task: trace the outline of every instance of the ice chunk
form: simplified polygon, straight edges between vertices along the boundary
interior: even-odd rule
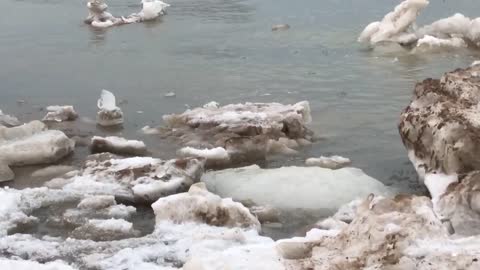
[[[188,190],[189,186],[196,182],[198,182],[203,171],[203,163],[196,159],[182,159],[165,161],[148,157],[133,157],[135,158],[118,159],[112,158],[104,160],[90,160],[86,162],[83,170],[79,172],[74,176],[64,185],[63,189],[72,192],[78,192],[82,194],[94,194],[113,195],[122,197],[123,199],[134,200],[141,202],[154,202],[159,198],[165,196]]]
[[[407,43],[407,41],[417,41],[414,34],[412,39],[408,38],[408,30],[415,22],[420,11],[426,7],[429,3],[427,0],[406,0],[401,3],[391,12],[386,15],[381,22],[374,22],[368,25],[361,34],[358,40],[360,42],[369,43],[373,45],[383,41],[403,42]]]
[[[56,130],[46,130],[46,126],[42,123],[38,121],[34,121],[18,127],[10,128],[0,127],[0,174],[1,176],[0,181],[12,180],[14,175],[7,166],[33,165],[36,164],[46,164],[55,162],[66,156],[72,152],[74,148],[74,142],[67,137],[63,132]]]
[[[350,159],[339,156],[335,156],[327,157],[322,156],[319,158],[310,158],[306,160],[306,165],[309,166],[316,166],[324,168],[333,169],[339,169],[343,167],[347,166],[351,164],[351,160]]]
[[[425,175],[425,180],[424,182],[428,189],[431,195],[434,202],[438,200],[440,196],[444,194],[447,190],[447,189],[450,184],[458,182],[458,176],[455,174],[451,175],[447,175],[440,173],[429,173]]]
[[[207,161],[207,163],[225,163],[229,162],[230,157],[228,152],[223,148],[222,147],[218,147],[211,149],[199,149],[191,147],[184,147],[178,151],[178,154],[182,157],[190,157],[205,158]]]
[[[177,223],[194,222],[204,223],[215,226],[239,227],[260,229],[260,223],[249,211],[249,210],[239,203],[234,202],[230,199],[223,199],[216,195],[207,191],[203,183],[199,183],[191,186],[188,193],[182,193],[166,197],[160,199],[152,205],[155,213],[157,223],[167,220]]]
[[[107,90],[102,90],[100,98],[97,103],[99,110],[97,114],[97,123],[102,126],[114,126],[123,124],[123,113],[120,108],[116,106],[116,100],[114,94]]]
[[[262,169],[255,165],[248,167],[209,172],[202,177],[209,190],[223,197],[231,197],[235,200],[242,201],[250,200],[259,205],[270,205],[277,208],[289,210],[296,209],[319,209],[332,211],[357,198],[364,197],[371,193],[380,194],[389,194],[389,189],[376,179],[372,178],[359,169],[353,168],[345,168],[337,170],[326,169],[317,167],[284,167],[276,169]],[[295,200],[289,199],[293,194],[297,194]]]
[[[116,204],[114,197],[115,196],[109,195],[98,195],[96,196],[91,196],[87,197],[80,202],[77,207],[79,208],[92,209],[100,209],[108,207]]]
[[[146,146],[143,141],[133,140],[128,140],[120,137],[114,136],[104,137],[94,136],[91,140],[91,151],[94,153],[108,152],[118,154],[137,156],[145,155],[147,151]]]
[[[21,123],[16,117],[9,115],[5,115],[0,109],[0,126],[12,127],[21,125]]]
[[[144,21],[146,21],[155,19],[161,15],[165,15],[165,9],[171,5],[158,0],[142,0],[142,9],[140,13],[137,15]]]
[[[196,108],[177,115],[165,115],[164,120],[167,126],[156,131],[160,134],[179,139],[183,145],[198,148],[224,148],[230,156],[230,164],[236,164],[242,162],[249,162],[266,159],[267,154],[276,153],[284,153],[291,154],[297,152],[289,148],[293,141],[307,143],[312,141],[313,133],[306,126],[311,120],[309,103],[304,101],[291,105],[285,105],[277,103],[256,103],[232,104],[220,107],[215,103],[210,103],[202,107]],[[143,128],[144,132],[155,133],[151,128]]]
[[[73,106],[61,106],[55,105],[57,106],[49,106],[45,109],[47,110],[47,114],[43,119],[43,121],[50,121],[59,122],[68,121],[72,121],[78,118],[78,114],[74,110]]]

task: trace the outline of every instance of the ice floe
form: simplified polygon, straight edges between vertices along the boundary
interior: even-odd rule
[[[147,149],[145,143],[141,141],[135,140],[128,140],[124,138],[113,136],[104,137],[94,136],[91,140],[90,148],[93,153],[97,153],[108,152],[121,155],[140,156],[147,154]]]
[[[72,121],[78,118],[78,115],[75,110],[73,106],[61,106],[55,105],[57,106],[49,106],[46,108],[47,112],[46,116],[42,119],[44,120],[42,121],[64,122],[62,121]]]

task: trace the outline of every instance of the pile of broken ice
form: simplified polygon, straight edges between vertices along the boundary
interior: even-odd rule
[[[305,126],[311,119],[307,102],[290,105],[271,103],[252,103],[221,106],[213,103],[176,115],[165,116],[166,127],[143,129],[148,132],[177,139],[180,143],[179,157],[169,160],[135,156],[146,153],[146,145],[139,141],[131,141],[118,137],[92,137],[91,151],[100,153],[89,156],[80,169],[61,168],[65,173],[45,183],[45,187],[21,189],[0,188],[0,269],[13,269],[30,267],[50,269],[249,269],[479,269],[480,219],[479,164],[475,156],[478,137],[478,99],[480,66],[476,65],[467,69],[447,73],[439,80],[428,79],[416,86],[412,103],[402,112],[399,130],[410,157],[432,196],[394,195],[395,191],[355,168],[343,168],[352,161],[338,156],[314,158],[306,161],[307,167],[286,167],[264,170],[253,163],[274,153],[292,154],[301,146],[312,143],[314,134]],[[10,166],[45,163],[56,163],[74,150],[74,143],[61,131],[49,130],[39,120],[15,127],[0,127],[1,176],[6,180],[14,177]],[[318,221],[304,236],[276,241],[261,235],[263,225],[278,222],[283,212],[317,211],[332,216]],[[117,121],[121,111],[111,93],[104,92],[98,106],[102,115],[117,112],[110,120]],[[242,162],[252,166],[204,172],[205,166],[234,166]],[[60,105],[49,111],[57,115],[63,115]],[[151,224],[145,224],[148,219],[145,207],[151,211]],[[37,175],[49,175],[49,168],[39,171]]]

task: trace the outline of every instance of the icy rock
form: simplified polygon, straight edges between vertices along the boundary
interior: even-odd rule
[[[51,121],[55,122],[72,121],[78,118],[78,114],[74,110],[73,106],[49,106],[45,109],[47,110],[47,115],[44,117],[42,121]]]
[[[335,156],[327,157],[322,156],[319,158],[310,158],[306,160],[305,164],[308,166],[316,166],[324,168],[333,169],[339,169],[343,167],[345,167],[351,164],[351,160],[350,159],[339,156]]]
[[[260,222],[242,204],[235,202],[230,199],[223,199],[216,195],[208,191],[203,183],[198,183],[191,186],[188,193],[182,193],[165,197],[160,199],[152,205],[155,213],[157,223],[167,220],[177,223],[194,222],[199,222],[214,226],[252,228],[260,230]]]
[[[205,148],[214,149],[220,147],[226,150],[230,157],[230,164],[235,164],[265,159],[269,152],[276,152],[279,148],[282,153],[286,150],[295,151],[290,148],[293,140],[299,146],[299,142],[312,141],[312,133],[306,126],[311,120],[309,102],[304,101],[293,105],[286,105],[275,103],[256,103],[234,104],[219,107],[216,103],[210,103],[202,107],[189,110],[177,115],[165,115],[164,120],[166,127],[157,129],[162,136],[178,138],[183,145],[195,148]],[[147,128],[148,133],[154,133],[151,128]]]
[[[445,220],[448,220],[451,224],[453,231],[456,235],[470,236],[472,235],[480,235],[480,190],[478,189],[480,186],[480,173],[478,170],[467,175],[457,183],[456,181],[452,183],[445,189],[445,193],[436,199],[434,199],[436,213]]]
[[[165,161],[148,157],[133,157],[135,158],[88,160],[85,164],[83,169],[67,181],[63,188],[64,190],[86,194],[113,195],[121,199],[140,202],[155,202],[158,198],[181,192],[187,191],[192,183],[198,182],[203,172],[203,163],[196,159],[181,159]]]
[[[477,157],[480,153],[480,146],[477,134],[480,132],[480,108],[478,104],[480,100],[480,66],[477,65],[466,69],[460,69],[444,74],[441,79],[427,79],[416,85],[413,99],[407,108],[405,108],[400,117],[399,130],[403,142],[408,151],[410,158],[422,181],[426,174],[462,175],[480,168],[480,161]],[[435,186],[430,183],[430,189]]]
[[[0,109],[0,126],[12,127],[21,125],[21,123],[16,117],[9,115],[5,115]]]
[[[252,200],[256,205],[269,205],[281,210],[303,209],[333,211],[345,204],[355,199],[364,197],[371,193],[386,194],[390,192],[381,182],[367,175],[359,169],[349,168],[334,170],[316,167],[284,167],[276,169],[262,169],[256,165],[248,167],[218,171],[207,172],[202,178],[209,190],[223,197],[230,197],[238,201]],[[292,194],[296,194],[295,199],[291,199]]]
[[[116,101],[115,96],[111,92],[106,90],[102,90],[101,94],[101,98],[98,100],[97,105],[99,109],[97,116],[97,123],[101,126],[113,126],[122,125],[124,121],[123,117],[123,113],[120,108],[116,106]]]
[[[56,130],[46,130],[46,126],[42,123],[37,120],[21,126],[10,128],[0,127],[0,174],[2,177],[0,181],[12,180],[14,175],[7,166],[16,166],[42,164],[46,164],[55,162],[66,156],[72,152],[74,148],[74,142],[67,137],[63,132]]]
[[[443,224],[433,211],[431,202],[428,198],[403,195],[399,195],[391,199],[387,198],[373,201],[374,196],[370,196],[359,205],[355,218],[351,223],[339,229],[323,230],[315,229],[309,232],[306,237],[283,240],[277,242],[277,248],[283,257],[286,269],[411,269],[429,270],[434,269],[477,269],[480,265],[477,258],[480,254],[478,247],[480,241],[480,237],[454,239],[450,237]]]
[[[114,136],[104,137],[94,136],[91,140],[91,145],[90,145],[92,153],[97,153],[108,152],[122,155],[139,156],[145,155],[147,153],[147,149],[145,143],[141,141],[135,140],[129,140],[119,137]]]

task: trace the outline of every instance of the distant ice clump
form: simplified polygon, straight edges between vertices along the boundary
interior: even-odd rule
[[[458,13],[450,17],[442,19],[420,28],[416,26],[416,20],[421,11],[430,3],[426,0],[405,0],[397,6],[394,10],[386,15],[381,21],[374,22],[368,25],[359,36],[358,41],[363,43],[367,43],[374,46],[386,42],[392,42],[410,46],[425,50],[437,48],[464,48],[469,44],[480,45],[480,18],[472,19]]]
[[[9,115],[4,114],[2,110],[0,110],[0,126],[12,127],[16,126],[21,125],[21,123],[16,117]]]
[[[276,169],[262,169],[256,165],[248,167],[207,172],[202,178],[209,190],[223,197],[230,197],[238,201],[252,201],[257,205],[269,205],[282,210],[303,209],[310,210],[315,209],[329,211],[333,211],[345,204],[355,199],[365,197],[370,193],[381,194],[389,194],[391,191],[379,181],[365,174],[362,170],[354,168],[346,168],[334,170],[316,167],[284,167]],[[297,194],[296,199],[291,199],[292,194]]]
[[[87,7],[89,11],[89,15],[84,22],[94,27],[101,28],[105,28],[113,26],[126,24],[135,23],[146,21],[153,20],[162,15],[166,14],[166,8],[171,6],[159,0],[142,0],[142,10],[137,13],[133,13],[126,17],[114,17],[111,13],[107,12],[108,7],[106,3],[102,0],[89,0]]]

